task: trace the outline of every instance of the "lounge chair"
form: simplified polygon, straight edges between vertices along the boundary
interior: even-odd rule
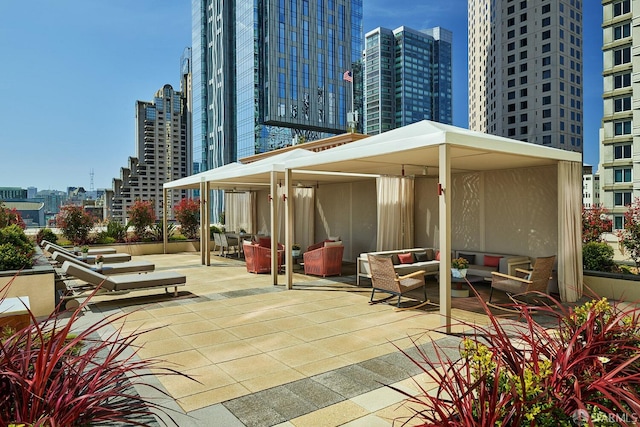
[[[93,271],[87,266],[84,266],[67,261],[62,264],[61,269],[65,275],[86,283],[86,285],[79,285],[67,284],[67,289],[73,293],[62,298],[68,300],[73,300],[80,297],[86,296],[99,287],[97,295],[129,293],[128,292],[153,288],[161,287],[165,288],[165,292],[169,292],[167,288],[174,287],[174,296],[177,296],[178,292],[177,287],[186,285],[186,276],[172,271],[152,272],[144,274],[129,274],[109,276]]]
[[[124,262],[131,261],[131,255],[124,253],[116,253],[112,254],[106,254],[102,255],[104,259],[104,264],[108,264]],[[58,252],[66,254],[77,259],[83,259],[78,256],[64,248],[50,244],[44,248],[50,253],[58,251]],[[84,262],[88,264],[95,264],[95,260],[98,255],[89,255]]]
[[[515,299],[527,299],[527,295],[535,297],[535,293],[546,294],[548,285],[551,278],[556,258],[556,256],[550,256],[546,257],[537,257],[532,270],[516,269],[516,276],[512,276],[498,272],[492,272],[492,278],[491,289],[489,297],[489,302],[491,302],[494,288],[506,293]]]
[[[103,265],[101,273],[107,275],[133,273],[142,273],[156,270],[155,269],[155,265],[146,261],[130,261],[126,262]],[[98,271],[97,267],[87,264],[83,261],[63,253],[56,251],[52,254],[51,258],[61,265],[66,261],[87,267],[93,271]]]
[[[114,254],[118,252],[115,248],[105,247],[103,248],[97,248],[89,249],[88,253],[89,255],[106,254]],[[43,240],[41,243],[41,247],[46,248],[47,245],[50,245],[54,247],[69,251],[70,252],[68,248],[65,248],[59,245]]]
[[[368,259],[371,272],[372,291],[370,303],[384,301],[392,297],[388,297],[374,302],[373,298],[376,290],[391,294],[398,297],[397,306],[399,308],[402,295],[412,290],[416,289],[423,288],[424,296],[423,302],[413,306],[414,308],[428,303],[425,282],[425,270],[420,270],[400,277],[395,271],[391,257],[376,256],[368,254]]]

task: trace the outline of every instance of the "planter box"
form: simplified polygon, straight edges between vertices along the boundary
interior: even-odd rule
[[[163,242],[140,242],[136,243],[128,243],[112,244],[107,245],[116,249],[118,253],[127,253],[133,256],[160,254],[164,254],[164,249]],[[198,252],[200,249],[200,242],[196,240],[187,240],[185,241],[178,241],[168,242],[168,253],[193,252]],[[92,246],[92,248],[99,248],[99,246]]]
[[[585,270],[583,274],[583,281],[585,285],[585,295],[589,295],[590,290],[600,297],[604,297],[613,300],[632,302],[636,302],[640,301],[640,276],[626,274],[589,271]]]
[[[0,288],[4,288],[9,282],[12,282],[8,288],[5,297],[17,297],[28,296],[31,310],[34,316],[39,317],[45,317],[54,312],[56,304],[55,299],[55,272],[53,268],[46,259],[39,248],[36,248],[36,264],[30,269],[26,269],[19,271],[0,271]]]

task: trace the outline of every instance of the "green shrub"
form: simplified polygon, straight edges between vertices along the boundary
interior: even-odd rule
[[[163,223],[157,223],[150,227],[149,240],[154,241],[159,241],[157,242],[163,241]],[[168,240],[173,240],[174,233],[176,232],[176,227],[174,223],[167,223],[167,232]]]
[[[2,243],[0,246],[0,271],[9,270],[19,270],[23,268],[30,268],[33,264],[32,254],[26,253],[10,243]]]
[[[9,244],[15,247],[16,250],[21,254],[30,259],[35,253],[33,242],[27,237],[22,228],[15,224],[0,229],[0,244]]]
[[[127,227],[123,224],[119,222],[115,221],[108,221],[105,234],[108,237],[113,238],[115,243],[116,242],[122,243],[126,242],[127,232]]]
[[[181,234],[175,234],[169,238],[169,240],[174,241],[185,241],[189,239],[185,236]]]
[[[595,242],[593,241],[583,245],[583,261],[584,269],[588,270],[608,272],[613,270],[614,263],[613,259],[614,251],[612,247],[606,243]]]
[[[38,245],[44,240],[45,240],[51,243],[56,244],[58,240],[58,236],[51,229],[47,228],[43,228],[38,231],[38,232],[36,236],[36,242]]]
[[[116,239],[112,237],[108,236],[106,232],[100,232],[96,237],[95,242],[99,244],[111,244],[116,243]]]
[[[210,237],[213,238],[214,238],[214,233],[223,233],[224,231],[224,226],[220,225],[211,225],[210,228]]]

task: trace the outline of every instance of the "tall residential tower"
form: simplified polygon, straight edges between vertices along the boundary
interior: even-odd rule
[[[377,134],[423,120],[432,120],[447,124],[452,124],[452,32],[439,27],[418,31],[406,27],[402,27],[392,30],[380,27],[367,33],[365,37],[364,76],[365,134]]]
[[[582,0],[468,0],[469,50],[469,129],[556,148],[582,152],[583,146],[582,61]]]
[[[636,88],[640,91],[640,81],[632,76],[640,73],[640,58],[633,54],[640,44],[640,34],[632,22],[640,17],[640,3],[636,0],[603,0],[603,52],[604,100],[601,136],[599,173],[601,186],[601,202],[613,216],[613,229],[624,228],[624,213],[635,198],[640,197],[640,173],[636,172],[640,164],[637,159],[640,154],[639,131],[640,118],[636,121],[635,116],[640,113],[638,98],[634,99],[634,92]]]
[[[310,140],[333,134],[345,133],[347,126],[347,114],[351,106],[351,84],[343,76],[359,58],[362,51],[362,0],[234,0],[228,1],[192,0],[193,18],[192,40],[194,107],[193,113],[194,161],[199,171],[212,169],[245,157],[291,144],[295,136]]]

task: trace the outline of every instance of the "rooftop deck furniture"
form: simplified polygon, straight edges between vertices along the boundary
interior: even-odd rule
[[[541,257],[536,258],[535,262],[532,270],[516,269],[516,275],[512,276],[498,272],[493,272],[492,277],[491,290],[489,298],[490,303],[494,288],[515,297],[522,296],[528,293],[537,292],[547,294],[547,287],[551,278],[556,258],[555,256]]]
[[[116,274],[139,273],[147,272],[155,270],[155,264],[145,261],[129,261],[126,262],[103,265],[101,273],[108,275]],[[67,261],[87,267],[94,271],[98,271],[94,264],[93,266],[88,264],[81,260],[63,253],[56,251],[52,254],[51,258],[60,264],[62,264]]]
[[[114,254],[118,252],[115,248],[106,247],[101,248],[90,248],[88,252],[89,255],[108,254]],[[57,248],[71,252],[69,249],[53,243],[43,240],[41,243],[41,247],[46,248],[47,245],[51,245],[52,247]]]
[[[126,293],[128,292],[160,287],[165,288],[165,292],[168,292],[168,288],[173,287],[175,297],[178,292],[177,287],[186,285],[186,276],[172,271],[152,272],[144,274],[128,274],[109,276],[93,271],[89,267],[65,261],[61,268],[65,275],[76,279],[86,283],[85,285],[78,285],[68,284],[67,289],[71,291],[71,295],[64,296],[63,299],[69,300],[87,296],[98,288],[97,295]]]
[[[323,242],[322,245],[313,249],[309,249],[317,245],[310,246],[303,255],[304,269],[305,274],[315,275],[324,277],[328,276],[341,275],[342,271],[342,260],[344,251],[344,247],[341,242]]]
[[[113,253],[111,254],[101,254],[104,259],[103,263],[107,264],[123,262],[131,261],[131,255],[124,253]],[[45,248],[49,253],[58,252],[63,253],[69,256],[74,257],[77,259],[81,259],[76,255],[72,252],[62,247],[56,245],[48,244]],[[95,264],[95,262],[97,255],[90,255],[83,261],[89,264]]]
[[[422,287],[424,292],[424,301],[417,305],[421,305],[427,302],[427,297],[425,283],[425,270],[420,270],[400,277],[396,272],[391,258],[386,256],[380,256],[368,255],[369,266],[371,275],[372,287],[372,292],[370,302],[374,302],[373,298],[376,290],[398,296],[397,307],[400,307],[401,296],[410,291]]]
[[[243,249],[247,271],[253,273],[270,273],[272,264],[271,259],[271,248],[264,246],[259,243],[255,243],[244,241],[243,244]],[[280,270],[283,264],[284,254],[284,247],[278,243],[278,269]]]

